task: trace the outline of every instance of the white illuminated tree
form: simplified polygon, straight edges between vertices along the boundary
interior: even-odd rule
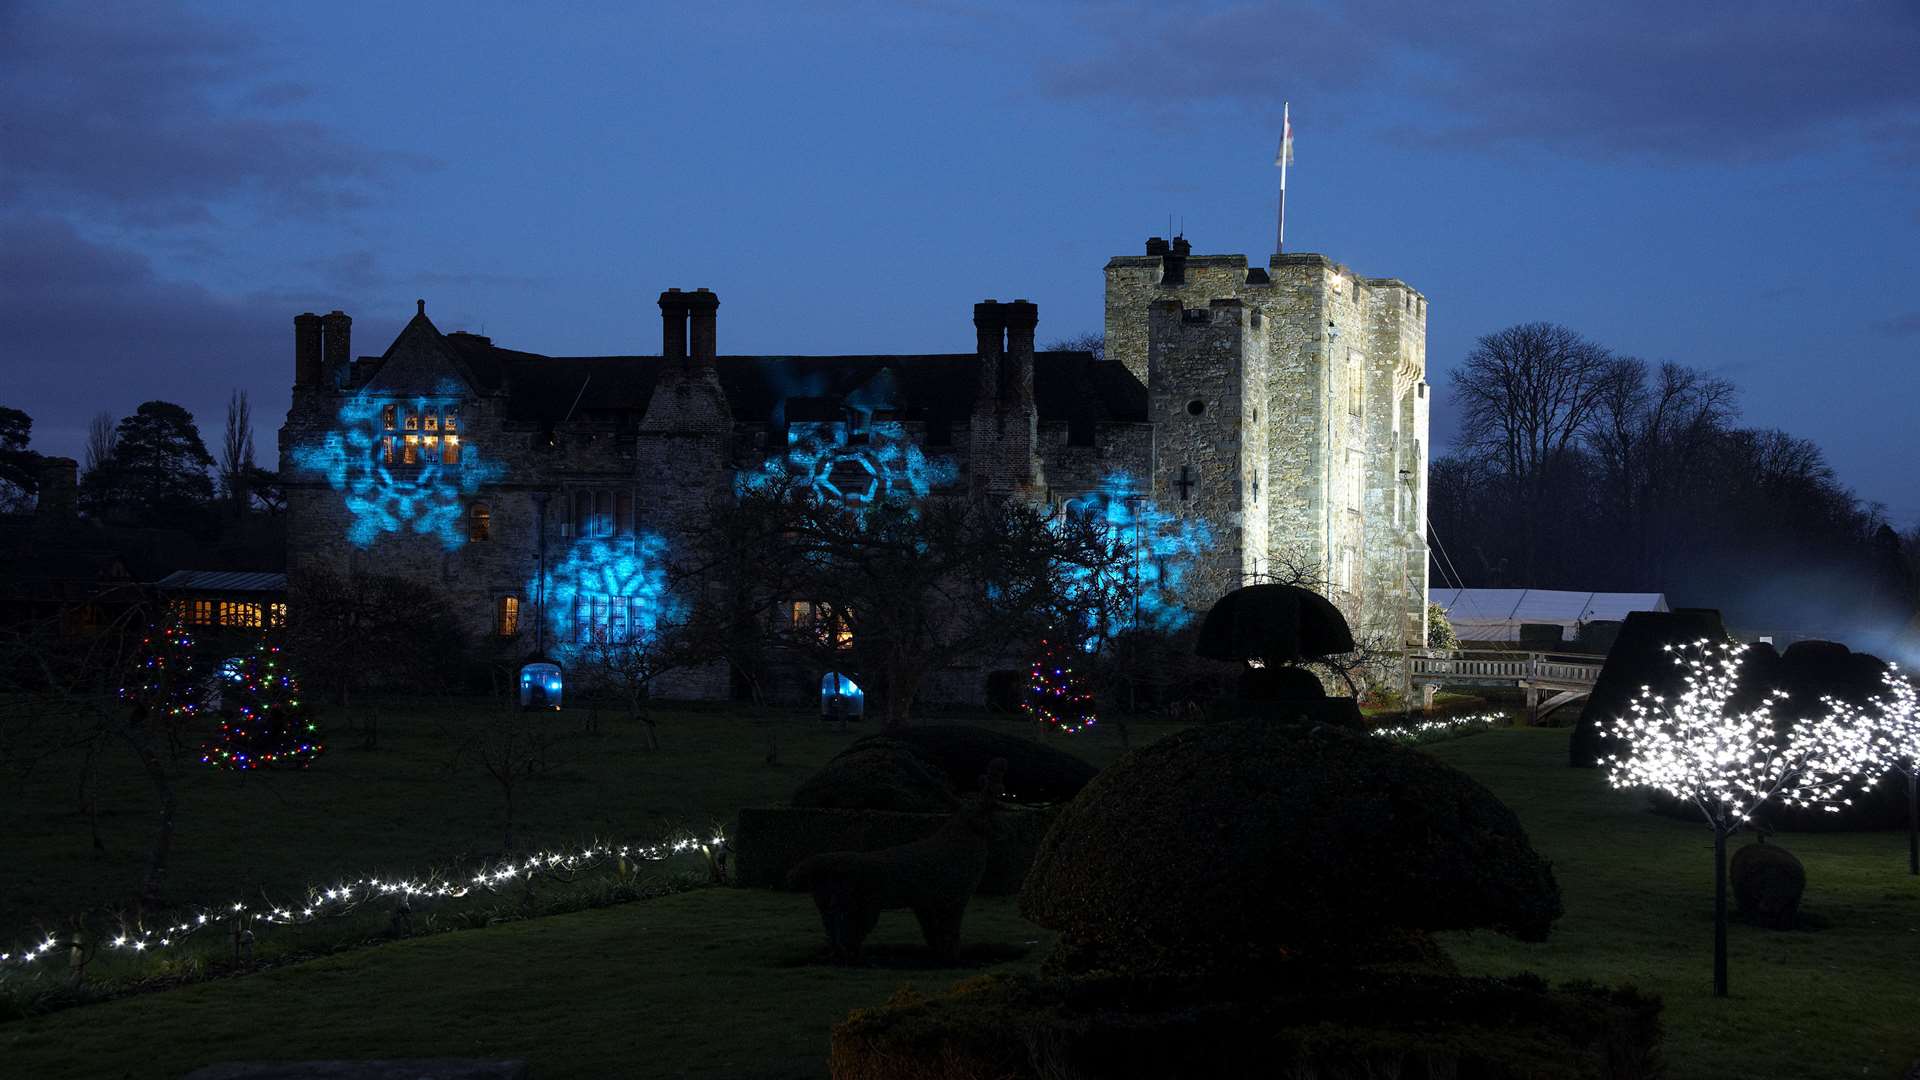
[[[1651,787],[1696,806],[1714,832],[1715,873],[1714,995],[1727,996],[1726,853],[1728,837],[1750,822],[1753,812],[1770,799],[1838,811],[1848,785],[1867,768],[1868,759],[1855,717],[1832,712],[1817,719],[1793,721],[1783,736],[1777,731],[1773,709],[1789,695],[1776,689],[1750,710],[1734,708],[1743,646],[1702,640],[1680,649],[1666,648],[1687,671],[1683,693],[1671,700],[1644,687],[1629,716],[1617,719],[1608,731],[1624,745],[1624,753],[1603,758],[1614,787]]]
[[[1827,697],[1829,721],[1860,741],[1860,752],[1870,759],[1871,776],[1891,770],[1904,776],[1907,790],[1909,873],[1920,876],[1920,699],[1920,694],[1911,676],[1903,676],[1895,664],[1882,675],[1889,694],[1871,698],[1865,710]]]

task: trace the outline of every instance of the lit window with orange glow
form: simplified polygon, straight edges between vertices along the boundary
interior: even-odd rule
[[[460,437],[456,434],[445,434],[443,441],[443,464],[457,464],[460,460]]]

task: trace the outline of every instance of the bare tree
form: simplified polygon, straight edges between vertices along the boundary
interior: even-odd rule
[[[93,416],[89,423],[87,439],[85,444],[83,465],[85,473],[93,473],[106,465],[113,457],[118,437],[118,420],[110,412],[102,411]]]
[[[603,629],[595,629],[594,640],[583,649],[580,658],[588,682],[597,689],[618,695],[626,705],[629,719],[639,722],[644,728],[649,749],[659,750],[657,725],[649,706],[653,684],[663,675],[704,661],[709,656],[698,646],[699,636],[690,620],[663,620],[650,627],[634,630],[631,635],[616,640]]]
[[[1043,351],[1058,351],[1089,352],[1093,354],[1095,360],[1104,360],[1104,349],[1105,341],[1103,332],[1088,332],[1053,341],[1044,345]]]
[[[1550,465],[1576,448],[1579,440],[1595,419],[1608,388],[1621,371],[1608,350],[1564,326],[1539,322],[1513,326],[1481,337],[1457,371],[1453,395],[1462,412],[1462,441],[1472,452],[1494,462],[1517,509],[1545,501]],[[1521,549],[1524,572],[1531,578],[1538,565],[1539,546],[1534,514],[1520,513],[1527,531]]]
[[[219,469],[221,495],[232,504],[235,513],[243,513],[249,505],[248,489],[252,475],[256,468],[253,429],[247,391],[236,389],[231,392],[226,414]]]
[[[457,736],[456,747],[448,768],[456,770],[464,766],[475,766],[495,784],[503,799],[503,852],[512,852],[516,845],[515,831],[529,781],[552,770],[560,736],[554,731],[549,712],[523,710],[511,705],[486,710],[480,723]]]

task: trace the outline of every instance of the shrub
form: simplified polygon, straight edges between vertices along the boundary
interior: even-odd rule
[[[786,807],[742,808],[737,822],[728,832],[736,883],[750,887],[784,887],[788,872],[804,858],[829,851],[873,851],[926,838],[938,831],[951,814]],[[976,891],[989,895],[1007,895],[1018,892],[1057,810],[1008,808],[996,818],[994,836],[989,840],[987,866]]]
[[[1792,929],[1796,924],[1799,905],[1806,883],[1805,869],[1798,858],[1784,848],[1761,841],[1741,847],[1732,855],[1729,866],[1729,877],[1740,914],[1760,926],[1782,930]]]
[[[1021,896],[1022,914],[1062,935],[1057,970],[1205,971],[1256,968],[1303,951],[1351,949],[1384,933],[1487,927],[1538,941],[1561,911],[1558,889],[1546,861],[1533,851],[1512,812],[1474,780],[1429,756],[1370,736],[1324,725],[1238,721],[1181,732],[1131,754],[1098,776],[1062,813],[1046,836]]]
[[[1345,983],[1247,986],[1232,995],[1196,994],[1186,985],[1134,979],[995,976],[971,979],[934,998],[903,989],[882,1007],[855,1011],[832,1031],[830,1069],[838,1080],[957,1080],[1070,1076],[1212,1077],[1217,1076],[1467,1076],[1497,1080],[1638,1080],[1659,1075],[1660,1001],[1634,992],[1574,984],[1552,989],[1530,976],[1501,979],[1372,972]]]
[[[1603,735],[1604,726],[1629,714],[1631,703],[1646,686],[1663,695],[1677,696],[1686,675],[1665,649],[1703,639],[1718,641],[1727,639],[1720,614],[1712,609],[1680,609],[1668,612],[1629,612],[1570,738],[1570,765],[1582,768],[1596,767],[1603,755],[1618,752],[1614,740]]]
[[[797,807],[896,811],[918,813],[940,813],[951,809],[955,798],[945,777],[921,759],[909,745],[886,737],[863,739],[833,759],[797,788],[790,801]]]
[[[979,781],[995,758],[1006,760],[1005,796],[1020,805],[1067,801],[1079,793],[1099,770],[1075,755],[1028,738],[968,725],[916,725],[856,741],[841,757],[855,754],[872,745],[887,744],[906,748],[944,780],[954,794],[969,794],[979,789]]]

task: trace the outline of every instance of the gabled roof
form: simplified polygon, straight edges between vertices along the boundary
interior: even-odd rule
[[[159,589],[171,591],[212,591],[232,593],[280,593],[287,589],[287,576],[281,573],[238,571],[203,571],[184,570],[173,572],[155,583]]]
[[[364,389],[374,393],[387,392],[407,394],[438,390],[440,384],[449,376],[459,379],[471,388],[478,389],[484,386],[466,360],[462,350],[456,349],[427,317],[422,303],[420,308],[382,355]]]

